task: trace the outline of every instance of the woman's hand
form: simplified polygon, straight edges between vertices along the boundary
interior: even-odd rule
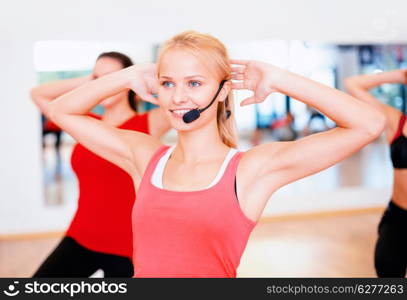
[[[263,102],[270,93],[277,92],[273,85],[275,78],[282,70],[272,65],[263,62],[250,60],[231,60],[230,63],[237,66],[232,68],[232,80],[236,80],[240,82],[232,82],[232,89],[246,89],[254,92],[253,96],[245,99],[240,103],[241,106]]]
[[[155,66],[151,64],[146,65],[142,64],[123,69],[119,71],[107,74],[84,84],[59,97],[49,105],[49,113],[51,120],[81,144],[97,155],[115,164],[131,175],[133,179],[138,181],[141,177],[151,156],[161,144],[158,139],[140,132],[116,128],[104,122],[88,116],[88,112],[99,103],[107,98],[118,94],[131,88],[142,98],[151,102],[157,103],[153,96],[157,89]]]
[[[153,95],[156,95],[158,90],[159,84],[157,76],[156,68],[156,64],[139,64],[127,68],[122,71],[129,76],[129,80],[127,86],[135,92],[142,99],[151,103],[158,105],[158,99]]]

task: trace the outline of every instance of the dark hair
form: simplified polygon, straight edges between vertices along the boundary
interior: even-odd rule
[[[101,58],[106,57],[118,60],[122,65],[124,69],[125,68],[134,65],[134,64],[130,58],[126,55],[119,52],[115,52],[113,51],[111,52],[106,52],[102,53],[98,56],[97,60]],[[131,108],[136,112],[138,111],[137,106],[136,95],[134,91],[130,90],[128,93],[128,102]]]

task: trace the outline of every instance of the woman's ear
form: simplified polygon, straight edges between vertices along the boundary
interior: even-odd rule
[[[227,82],[226,80],[219,94],[219,102],[224,102],[227,97],[232,89],[232,85],[230,81],[228,80]]]

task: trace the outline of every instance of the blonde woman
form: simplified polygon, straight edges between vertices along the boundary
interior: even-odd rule
[[[161,49],[157,65],[131,67],[84,85],[52,103],[52,118],[60,126],[95,152],[121,167],[132,176],[138,195],[133,210],[133,258],[135,277],[234,277],[249,236],[271,195],[282,186],[329,167],[353,153],[377,137],[384,127],[384,116],[374,108],[344,93],[265,63],[249,61],[232,61],[236,66],[232,68],[225,46],[217,39],[209,35],[189,31],[177,35],[165,43]],[[245,105],[263,101],[273,91],[284,93],[318,109],[336,122],[338,128],[292,142],[270,143],[257,146],[244,153],[237,150],[231,89],[250,89],[255,94],[240,104]],[[144,134],[118,129],[86,116],[87,110],[103,98],[131,88],[144,99],[157,103],[179,135],[174,147],[164,146],[158,139]],[[158,91],[158,101],[151,95]],[[231,78],[239,81],[232,84]]]

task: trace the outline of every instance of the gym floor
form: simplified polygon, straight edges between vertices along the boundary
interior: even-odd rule
[[[299,217],[295,219],[259,223],[252,234],[241,262],[238,273],[238,277],[374,277],[373,253],[376,236],[376,230],[380,217],[380,213],[358,213],[360,214],[319,217]],[[0,277],[29,277],[58,242],[60,237],[39,237],[22,240],[14,240],[0,241],[0,255],[2,263],[0,265]]]

